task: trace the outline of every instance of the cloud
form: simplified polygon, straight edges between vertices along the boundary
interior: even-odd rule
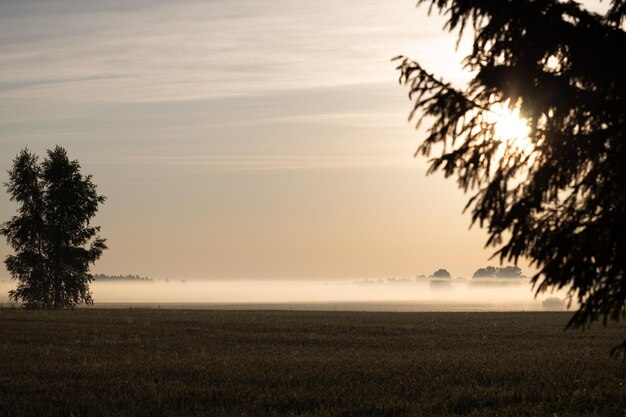
[[[24,79],[4,82],[0,81],[0,93],[3,92],[15,90],[36,88],[41,86],[45,87],[59,85],[59,84],[64,85],[93,81],[117,79],[122,78],[122,76],[109,75],[105,76],[91,76],[67,78],[32,79]]]
[[[239,1],[215,0],[210,2],[182,1],[107,2],[67,0],[58,3],[25,0],[0,4],[0,24],[4,28],[0,40],[0,83],[20,87],[1,90],[0,98],[43,98],[51,95],[68,100],[141,101],[197,100],[211,98],[258,94],[263,92],[381,82],[394,79],[396,75],[389,58],[398,53],[412,53],[416,45],[430,55],[439,54],[430,40],[442,37],[437,21],[417,25],[412,3],[393,5],[372,0],[337,2],[326,0],[312,3],[298,0],[278,0],[268,3],[246,0]],[[61,82],[33,82],[33,80],[65,80]]]

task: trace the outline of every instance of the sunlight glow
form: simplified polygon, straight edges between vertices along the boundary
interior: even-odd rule
[[[503,142],[495,157],[496,161],[502,159],[506,153],[513,154],[522,154],[529,157],[529,164],[532,163],[532,158],[535,148],[530,136],[530,127],[526,119],[521,118],[519,108],[510,109],[507,102],[503,103],[497,103],[491,106],[491,111],[488,115],[488,121],[495,124],[495,133],[497,138]]]

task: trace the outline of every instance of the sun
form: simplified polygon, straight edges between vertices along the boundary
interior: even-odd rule
[[[499,160],[504,156],[506,152],[514,154],[520,154],[530,157],[535,153],[535,147],[530,137],[531,130],[527,120],[520,116],[519,108],[510,108],[507,103],[496,103],[491,106],[487,115],[488,122],[494,124],[495,139],[500,140],[502,143],[494,159]]]

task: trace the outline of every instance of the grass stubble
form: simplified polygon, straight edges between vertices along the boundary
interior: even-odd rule
[[[374,416],[626,416],[626,363],[609,357],[609,350],[626,336],[626,325],[597,326],[585,331],[562,331],[570,315],[563,313],[425,313],[155,310],[78,309],[71,311],[31,311],[0,308],[0,416]]]

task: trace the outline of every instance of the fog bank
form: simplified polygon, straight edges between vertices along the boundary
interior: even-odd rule
[[[96,307],[133,306],[191,308],[256,308],[311,309],[374,310],[389,311],[465,311],[488,310],[546,310],[543,300],[555,294],[546,294],[535,297],[528,280],[512,279],[489,280],[431,279],[421,279],[396,282],[301,281],[269,280],[265,281],[251,280],[207,281],[94,282],[91,286]],[[7,291],[15,285],[7,280],[0,282],[0,302],[8,303]],[[564,309],[560,305],[549,309]]]

